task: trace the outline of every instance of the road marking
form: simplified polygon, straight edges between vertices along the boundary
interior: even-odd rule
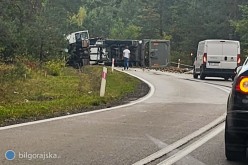
[[[143,165],[151,162],[165,155],[179,147],[187,143],[194,138],[195,138],[199,136],[205,132],[208,131],[216,126],[221,123],[225,121],[226,115],[226,113],[224,113],[224,114],[212,122],[196,131],[193,133],[185,137],[170,145],[156,152],[141,160],[133,164],[134,165]],[[231,90],[226,88],[220,87],[216,85],[205,83],[205,84],[219,89],[228,93],[231,92],[229,91]],[[181,77],[177,75],[173,77],[181,78]],[[224,128],[220,131],[220,132],[224,130]],[[212,139],[214,137],[213,135]],[[180,160],[179,158],[178,160]]]
[[[190,165],[194,164],[201,165],[205,165],[204,163],[190,156],[185,156],[185,159],[184,157],[183,161],[178,162],[177,165]],[[168,146],[169,145],[165,143],[160,140],[153,137],[149,135],[146,135],[149,139],[155,143],[159,148],[163,148]],[[171,156],[175,154],[180,150],[177,149],[168,154],[168,156]]]
[[[231,89],[231,87],[222,87],[215,85],[204,82],[205,84],[219,89],[227,93],[229,93]]]
[[[225,123],[223,123],[221,124],[215,128],[209,133],[203,137],[192,144],[181,150],[177,153],[165,160],[158,164],[156,165],[170,165],[176,162],[181,159],[185,156],[187,155],[202,145],[206,143],[206,142],[214,137],[224,130],[225,126]]]
[[[153,137],[147,134],[146,136],[159,148],[162,149],[168,146],[168,144],[166,144],[160,140]]]
[[[87,115],[97,113],[114,110],[117,109],[126,107],[134,105],[142,102],[150,98],[155,92],[155,88],[151,83],[144,79],[137,76],[133,75],[129,73],[128,74],[132,75],[132,76],[137,78],[149,85],[150,89],[149,93],[145,96],[137,100],[131,102],[127,104],[122,105],[114,107],[97,110],[88,112],[86,112],[75,114],[65,116],[57,117],[49,119],[39,120],[40,121],[35,121],[19,124],[12,125],[3,127],[0,127],[0,131],[4,130],[11,129],[19,127],[27,126],[37,124],[49,122],[59,120],[75,117]]]
[[[151,162],[165,155],[179,147],[187,143],[193,139],[199,136],[205,132],[211,129],[217,125],[225,120],[226,114],[225,112],[224,114],[212,122],[196,131],[189,135],[183,138],[172,144],[171,144],[164,148],[158,151],[143,159],[133,164],[134,165],[143,165]]]

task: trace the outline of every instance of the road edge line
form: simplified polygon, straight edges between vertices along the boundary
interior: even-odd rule
[[[150,88],[150,89],[147,95],[134,101],[132,101],[126,104],[113,107],[96,110],[88,112],[84,112],[70,115],[63,116],[46,119],[34,121],[18,124],[11,125],[2,127],[0,127],[0,131],[26,126],[43,123],[60,120],[70,118],[75,117],[92,114],[97,113],[114,110],[117,109],[126,107],[134,105],[142,102],[150,98],[155,92],[155,87],[148,81],[140,77],[133,75],[129,73],[128,74],[130,75],[137,78],[147,84]]]

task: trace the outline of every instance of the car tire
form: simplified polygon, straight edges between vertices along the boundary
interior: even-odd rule
[[[225,151],[226,159],[230,161],[240,161],[245,160],[246,156],[246,152],[245,150],[243,151],[237,151],[239,150],[234,148],[236,147],[232,146],[230,149],[229,145],[230,145],[233,143],[233,139],[232,138],[227,131],[227,123],[226,121],[225,130]]]
[[[229,150],[227,146],[225,147],[225,151],[226,159],[229,161],[240,161],[245,160],[245,154],[247,153],[239,151],[235,151]]]

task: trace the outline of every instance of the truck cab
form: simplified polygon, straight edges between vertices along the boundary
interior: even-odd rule
[[[89,36],[88,30],[83,30],[85,31],[80,31],[74,32],[70,34],[67,36],[68,44],[68,52],[69,56],[67,62],[68,65],[75,67],[81,67],[81,66],[89,64],[90,54],[90,50],[89,43],[90,45]]]

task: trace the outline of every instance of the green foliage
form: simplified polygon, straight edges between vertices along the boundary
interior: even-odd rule
[[[172,51],[171,54],[171,62],[173,62],[172,64],[173,66],[178,64],[174,64],[179,62],[178,61],[180,58],[180,63],[189,65],[193,65],[193,57],[191,57],[191,55],[184,52]]]
[[[84,21],[86,17],[86,9],[82,7],[80,7],[78,12],[77,14],[73,14],[73,15],[69,17],[70,21],[70,23],[75,24],[79,27],[80,27],[82,26]]]
[[[242,11],[242,16],[240,20],[236,20],[230,21],[232,26],[234,27],[236,32],[240,35],[240,40],[242,41],[241,43],[243,48],[242,51],[243,56],[248,55],[248,5],[244,6],[240,6],[240,10]]]
[[[89,30],[91,37],[99,37],[117,39],[171,39],[171,50],[179,52],[183,52],[187,54],[191,52],[196,52],[198,42],[205,39],[234,39],[242,41],[242,50],[247,50],[247,9],[248,1],[244,0],[235,1],[231,0],[203,0],[199,1],[195,0],[155,0],[151,1],[147,0],[85,0],[73,0],[69,2],[65,0],[56,1],[52,0],[43,0],[39,1],[27,0],[15,0],[17,1],[2,0],[0,4],[0,61],[9,62],[13,62],[18,58],[27,57],[38,60],[42,63],[46,61],[58,58],[61,54],[61,50],[67,47],[65,39],[65,35],[78,30]],[[240,11],[239,6],[243,6]]]
[[[141,28],[137,26],[132,24],[127,25],[126,26],[122,20],[118,20],[112,29],[111,28],[110,34],[110,38],[121,39],[138,39],[140,38],[139,34],[140,35]]]
[[[120,72],[108,73],[106,92],[105,97],[100,97],[100,88],[102,67],[96,67],[91,66],[83,68],[83,72],[70,68],[64,68],[61,72],[61,76],[47,76],[46,79],[42,73],[33,71],[33,75],[32,79],[27,79],[24,81],[17,81],[10,84],[7,88],[0,87],[1,94],[0,97],[0,126],[4,125],[12,120],[18,121],[22,121],[25,119],[34,120],[61,115],[85,111],[86,108],[94,108],[94,106],[104,105],[115,101],[125,96],[126,94],[131,93],[135,90],[140,81],[126,74]],[[82,83],[82,91],[77,90],[79,83]],[[9,70],[13,69],[11,65],[8,69]],[[80,80],[79,73],[80,73],[82,80]],[[7,69],[7,65],[3,68]]]
[[[52,60],[47,62],[46,62],[44,66],[44,68],[47,72],[48,74],[54,76],[58,76],[60,75],[62,70],[64,67],[64,61],[56,60]]]
[[[2,85],[5,84],[9,83],[10,82],[14,82],[20,80],[25,79],[26,75],[28,71],[27,67],[21,63],[17,63],[16,65],[10,65],[0,64],[0,81]]]

